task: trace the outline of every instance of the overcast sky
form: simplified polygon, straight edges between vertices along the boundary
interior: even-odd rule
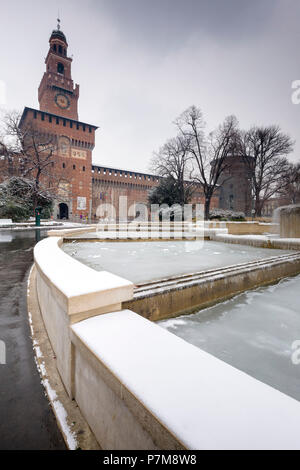
[[[210,131],[229,114],[236,114],[242,128],[255,124],[278,124],[298,142],[292,159],[300,160],[300,106],[291,103],[291,82],[300,78],[300,0],[67,0],[14,0],[6,1],[0,0],[1,10],[0,80],[5,82],[7,91],[6,108],[22,110],[24,106],[38,107],[37,90],[45,68],[44,59],[47,53],[49,36],[55,27],[59,8],[61,19],[61,29],[66,34],[69,45],[69,54],[74,56],[72,71],[74,83],[80,83],[79,119],[99,126],[93,158],[94,162],[102,165],[144,171],[148,169],[152,153],[174,134],[172,122],[180,113],[192,104],[201,107]]]

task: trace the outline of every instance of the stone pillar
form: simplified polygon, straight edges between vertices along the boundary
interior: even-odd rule
[[[292,205],[286,206],[279,208],[280,230],[280,238],[300,238],[300,204],[297,205]]]

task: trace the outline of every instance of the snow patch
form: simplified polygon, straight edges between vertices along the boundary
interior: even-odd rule
[[[67,422],[67,413],[65,409],[59,400],[55,400],[54,402],[53,400],[53,406],[54,408],[59,421],[63,432],[66,437],[69,449],[71,450],[75,450],[78,446],[77,440],[75,435],[70,428]]]
[[[67,421],[67,413],[61,402],[58,400],[56,391],[52,388],[49,381],[45,363],[41,361],[43,355],[39,346],[38,341],[34,339],[33,342],[33,347],[35,354],[35,361],[39,374],[41,378],[41,383],[45,390],[49,400],[55,412],[56,416],[61,428],[64,435],[67,441],[68,446],[70,450],[74,450],[78,448],[78,442],[75,434],[71,429]],[[29,321],[31,329],[33,335],[32,318],[31,313],[28,313]]]
[[[173,318],[175,319],[171,319],[161,322],[164,326],[164,327],[169,328],[176,328],[178,326],[187,324],[186,323],[186,321],[180,318]]]

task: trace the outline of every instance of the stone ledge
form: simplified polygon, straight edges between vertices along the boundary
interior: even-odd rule
[[[286,255],[272,257],[256,261],[234,265],[222,268],[183,275],[142,284],[135,288],[133,300],[122,303],[122,308],[132,310],[153,321],[174,317],[180,314],[189,313],[193,310],[203,308],[231,297],[241,292],[275,282],[285,277],[295,275],[300,272],[300,252]]]
[[[45,239],[38,243],[34,250],[34,257],[37,268],[44,280],[51,288],[55,288],[61,301],[62,306],[66,309],[66,314],[71,315],[91,311],[96,309],[108,307],[129,299],[133,297],[133,283],[114,274],[103,271],[98,272],[82,264],[65,253],[60,248],[63,239],[56,237]]]

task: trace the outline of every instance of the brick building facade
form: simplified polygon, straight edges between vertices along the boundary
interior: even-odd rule
[[[93,217],[96,218],[99,216],[99,205],[106,203],[112,204],[116,211],[116,215],[119,214],[119,207],[120,197],[127,196],[127,204],[129,212],[127,217],[132,218],[136,213],[140,212],[138,209],[138,204],[148,204],[148,199],[149,191],[159,184],[161,177],[147,173],[104,167],[97,165],[92,165],[92,172],[93,208]],[[200,188],[193,193],[192,204],[200,203],[204,203],[203,193]],[[213,208],[218,207],[219,201],[219,196],[217,192],[212,200],[211,207]],[[110,218],[114,218],[112,214]]]
[[[92,210],[92,181],[91,176],[92,154],[95,144],[95,132],[98,127],[78,120],[78,109],[79,85],[74,85],[71,72],[72,59],[67,54],[68,46],[66,38],[62,31],[58,29],[53,31],[49,40],[50,46],[45,62],[46,70],[42,78],[38,92],[39,110],[25,107],[20,122],[20,127],[24,129],[29,128],[34,128],[42,135],[52,137],[55,150],[55,161],[50,171],[61,180],[57,199],[54,210],[54,216],[60,218],[69,218],[73,219],[90,217]]]
[[[75,220],[83,218],[96,219],[99,215],[99,206],[108,203],[114,206],[118,218],[120,196],[127,196],[127,208],[131,207],[129,218],[135,217],[137,203],[147,203],[149,191],[159,183],[160,177],[151,174],[105,167],[92,164],[92,154],[95,144],[95,134],[97,126],[79,121],[78,112],[79,86],[72,81],[72,58],[68,57],[68,42],[59,25],[57,29],[52,32],[49,42],[49,50],[45,60],[46,68],[38,89],[39,110],[25,107],[20,122],[20,127],[24,129],[30,127],[35,129],[42,135],[52,137],[55,147],[55,161],[52,165],[51,172],[54,177],[60,178],[60,186],[55,203],[54,212],[54,217]],[[251,197],[247,173],[240,161],[232,157],[232,168],[229,172],[230,180],[223,178],[223,185],[215,194],[211,203],[211,208],[219,207],[242,211],[248,213],[251,209]],[[200,188],[194,192],[192,203],[204,203],[203,193]],[[52,185],[50,180],[46,184]]]

